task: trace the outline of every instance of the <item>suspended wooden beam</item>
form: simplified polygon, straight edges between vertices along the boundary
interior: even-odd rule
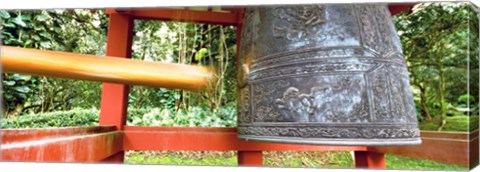
[[[21,138],[24,135],[41,136],[26,140],[24,139],[15,139],[13,136],[6,138],[8,143],[2,143],[0,146],[0,161],[22,161],[45,162],[98,162],[103,160],[107,160],[118,152],[122,151],[122,145],[120,144],[123,139],[123,133],[119,131],[108,132],[113,128],[108,126],[108,127],[75,127],[57,128],[39,129],[11,130],[6,133],[21,133]],[[58,135],[54,135],[55,132],[61,133]],[[3,129],[1,133],[5,132]]]
[[[205,87],[212,77],[211,69],[204,67],[188,65],[154,62],[150,62],[128,59],[103,56],[86,55],[70,53],[51,51],[2,46],[1,49],[1,60],[3,67],[3,72],[10,73],[15,73],[72,79],[96,81],[126,84],[177,89],[193,90],[198,91]]]
[[[322,146],[314,145],[286,144],[262,142],[248,141],[242,140],[237,137],[237,128],[226,128],[218,127],[214,128],[198,127],[150,127],[128,126],[124,126],[124,150],[167,150],[178,151],[182,150],[205,151],[294,151],[292,150],[301,151],[356,151],[366,151],[366,146]]]

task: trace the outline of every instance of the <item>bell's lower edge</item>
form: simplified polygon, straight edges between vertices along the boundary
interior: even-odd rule
[[[260,136],[246,135],[238,135],[238,138],[248,141],[253,141],[268,142],[277,143],[296,144],[315,145],[322,146],[320,145],[343,146],[413,146],[422,144],[421,138],[402,138],[394,139],[396,138],[388,139],[360,139],[356,138],[352,139],[340,138],[318,138],[284,137]]]

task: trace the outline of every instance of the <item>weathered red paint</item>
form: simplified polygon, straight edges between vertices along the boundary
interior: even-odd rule
[[[263,164],[263,155],[262,151],[238,151],[237,153],[237,157],[238,165],[241,166],[262,166]]]
[[[369,147],[368,150],[370,152],[387,153],[406,156],[416,158],[432,160],[440,162],[463,165],[464,166],[468,166],[478,162],[478,136],[479,132],[477,130],[469,133],[463,132],[446,132],[424,131],[420,133],[422,140],[422,144],[415,146],[399,146],[389,147],[385,146]]]
[[[103,83],[99,124],[101,125],[114,125],[120,131],[126,122],[127,109],[128,103],[129,86],[123,84]],[[106,55],[122,58],[130,58],[131,56],[132,35],[133,25],[133,19],[131,16],[122,14],[111,14],[109,17],[109,25],[106,51]]]
[[[136,19],[153,20],[172,21],[185,22],[202,23],[207,24],[230,25],[237,25],[238,21],[237,15],[235,13],[206,11],[200,11],[184,9],[175,9],[159,8],[154,9],[146,9],[124,10],[119,10],[113,9],[107,10],[107,14],[128,14],[132,16]]]
[[[116,129],[121,131],[126,123],[126,119],[128,103],[129,86],[123,84],[103,83],[100,114],[99,121],[100,125],[112,125],[116,126]],[[107,38],[106,56],[113,56],[121,58],[131,58],[131,51],[134,21],[132,16],[124,14],[117,14],[109,14],[109,26]],[[112,162],[114,161],[121,163],[123,162],[123,152],[114,158],[108,160]],[[123,147],[122,142],[115,142],[115,146]]]
[[[355,162],[355,167],[358,168],[368,168],[385,169],[386,167],[386,161],[385,154],[383,153],[372,152],[364,151],[356,151],[354,152]]]
[[[39,140],[29,140],[18,142],[2,144],[0,148],[1,161],[22,161],[45,162],[97,162],[106,158],[123,150],[122,149],[121,145],[116,143],[121,143],[123,136],[121,132],[113,131],[114,132],[94,133],[87,133],[80,135],[76,135],[55,137],[43,138]]]
[[[182,150],[205,151],[287,151],[291,150],[308,151],[332,151],[343,150],[350,151],[355,150],[366,151],[366,146],[323,146],[313,145],[287,144],[247,141],[237,138],[237,128],[228,128],[184,127],[148,127],[126,126],[124,128],[124,137],[123,150],[167,150],[178,151]]]
[[[96,126],[90,127],[73,127],[51,128],[29,129],[4,129],[0,130],[1,144],[13,143],[20,142],[40,140],[44,139],[61,137],[68,136],[82,135],[96,133],[101,133],[105,132],[114,131],[115,127],[113,126],[104,126],[100,127]]]

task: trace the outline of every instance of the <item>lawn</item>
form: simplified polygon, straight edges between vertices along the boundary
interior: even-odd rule
[[[129,151],[126,156],[125,163],[130,164],[154,164],[177,165],[198,165],[221,166],[237,166],[237,160],[235,151],[224,152],[176,151],[178,152],[160,151]],[[307,152],[298,151],[300,152],[285,151],[284,152],[264,151],[264,166],[277,167],[292,167],[315,168],[354,168],[354,164],[351,152],[345,151],[335,151],[327,152],[323,151]],[[441,163],[433,161],[406,157],[388,154],[386,155],[387,165],[387,169],[406,170],[442,170],[467,171],[468,167],[456,165]]]
[[[447,116],[446,121],[447,121],[442,131],[453,131],[464,132],[477,130],[479,126],[479,116],[475,115],[476,116],[457,115],[455,116]],[[439,123],[439,118],[435,118],[431,121],[422,121],[419,125],[420,130],[425,130],[436,131]]]

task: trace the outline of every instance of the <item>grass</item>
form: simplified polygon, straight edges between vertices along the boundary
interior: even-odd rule
[[[199,151],[128,151],[125,159],[125,163],[130,164],[153,164],[176,165],[197,165],[220,166],[237,166],[237,160],[235,151],[223,152]],[[264,151],[264,166],[275,167],[289,167],[312,168],[354,168],[354,161],[350,152],[346,151],[324,151],[306,152],[300,151],[296,152],[290,151],[284,151],[280,152],[272,151]],[[386,155],[387,169],[404,170],[443,170],[468,171],[468,167],[437,162],[433,161],[388,154]]]
[[[468,167],[457,165],[442,163],[428,160],[413,158],[403,156],[388,154],[387,153],[386,158],[387,169],[406,170],[441,170],[468,171],[469,169]]]
[[[479,126],[479,116],[473,116],[459,115],[457,116],[450,116],[452,117],[447,116],[446,119],[446,123],[442,131],[452,131],[465,132],[477,130]],[[436,131],[440,121],[441,120],[437,117],[430,121],[423,121],[419,123],[419,126],[420,130],[425,130]]]
[[[217,152],[195,151],[139,151],[128,151],[126,155],[125,162],[127,164],[154,164],[177,165],[203,165],[226,166],[235,166],[237,163],[237,159],[233,151],[227,152]]]

